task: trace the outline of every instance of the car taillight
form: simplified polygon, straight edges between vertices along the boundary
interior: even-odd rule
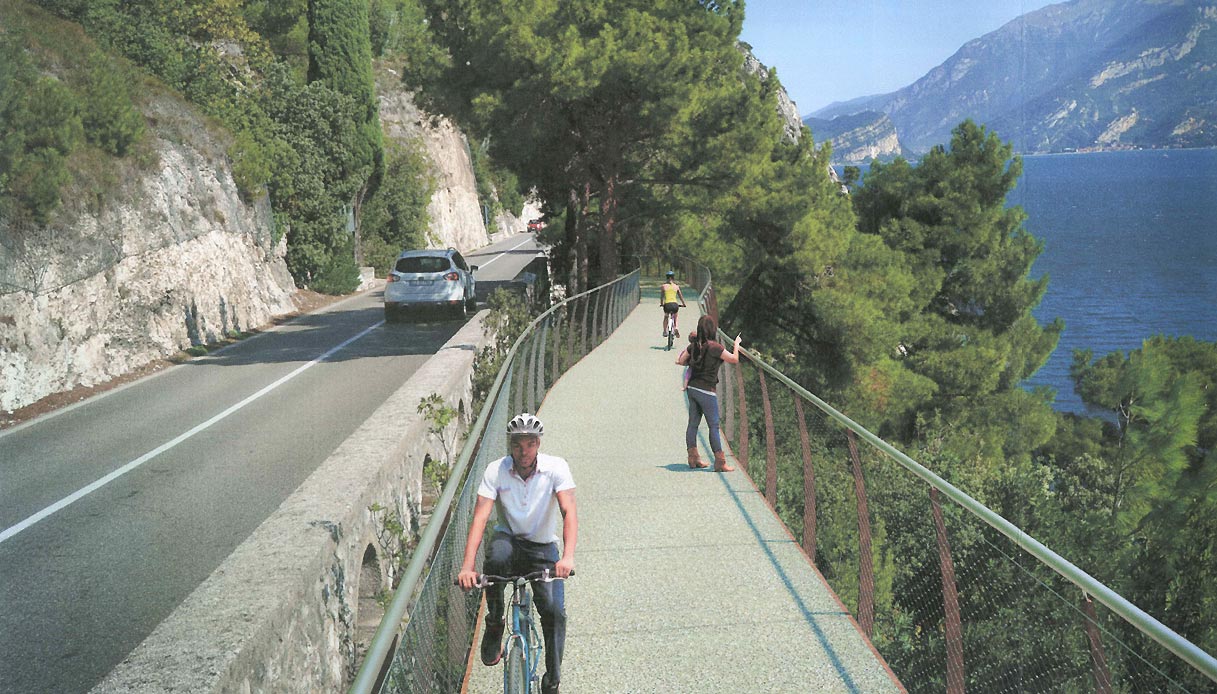
[[[394,274],[390,273],[387,278],[387,282],[390,283],[400,281],[400,277]]]
[[[458,281],[460,277],[457,272],[453,271],[448,273],[444,275],[444,279],[451,281]]]

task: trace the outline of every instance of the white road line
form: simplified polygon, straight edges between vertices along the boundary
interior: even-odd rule
[[[303,365],[215,416],[110,473],[85,487],[49,506],[20,522],[0,532],[0,544],[40,521],[63,509],[179,444],[229,416],[320,362],[358,340],[382,325],[385,321],[380,321],[329,350],[317,358]]]
[[[479,263],[479,270],[486,267],[486,266],[510,252],[532,241],[534,239],[528,238],[515,246],[497,255],[484,263]]]

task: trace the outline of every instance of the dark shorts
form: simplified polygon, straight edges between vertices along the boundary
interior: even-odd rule
[[[675,302],[671,302],[663,304],[663,309],[664,313],[669,313],[673,314],[677,313],[679,308],[679,304]]]

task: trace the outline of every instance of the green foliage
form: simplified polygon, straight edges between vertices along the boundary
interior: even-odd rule
[[[144,133],[144,119],[133,104],[127,78],[123,71],[116,70],[113,61],[99,51],[90,51],[85,77],[84,96],[86,107],[82,114],[84,130],[89,141],[111,154],[118,156],[125,156]]]
[[[27,215],[39,224],[47,224],[51,214],[60,205],[60,188],[70,180],[66,159],[84,138],[79,103],[70,90],[59,81],[49,77],[36,77],[28,73],[10,81],[17,92],[0,113],[0,130],[3,134],[3,143],[0,147],[0,169],[6,171],[2,193],[7,200],[4,207],[19,215]]]
[[[430,220],[427,210],[436,182],[420,141],[401,142],[389,140],[385,152],[385,171],[380,183],[364,203],[361,222],[364,263],[385,274],[399,252],[404,249],[424,247],[427,242],[427,231]]]
[[[977,400],[1008,392],[1040,367],[1055,347],[1062,323],[1041,327],[1029,313],[1041,300],[1048,278],[1029,279],[1029,269],[1043,246],[1022,227],[1023,211],[1004,204],[1021,171],[1021,161],[991,132],[967,120],[955,129],[950,148],[936,147],[915,168],[900,158],[889,164],[875,163],[853,199],[862,235],[877,237],[897,255],[891,266],[905,268],[912,280],[907,294],[879,299],[877,315],[889,322],[902,367],[935,383],[935,392],[929,400],[904,403],[904,411],[877,413],[895,435],[907,435],[911,415],[936,409],[965,413]]]
[[[523,196],[519,189],[519,182],[516,176],[508,170],[495,164],[486,142],[470,147],[471,163],[476,182],[479,200],[490,212],[492,216],[504,211],[516,214],[522,209],[524,201]]]
[[[323,294],[338,295],[352,293],[359,285],[359,269],[355,262],[350,237],[346,237],[346,242],[327,255],[318,273],[309,287]]]
[[[675,0],[639,5],[611,0],[575,4],[543,3],[518,7],[485,0],[458,4],[427,1],[429,28],[448,54],[416,56],[405,66],[407,85],[418,88],[431,111],[452,115],[490,142],[491,154],[540,191],[541,197],[557,207],[577,207],[567,237],[556,253],[576,270],[572,292],[586,288],[588,268],[601,280],[616,275],[618,252],[649,237],[645,213],[674,202],[673,187],[727,184],[710,179],[722,169],[738,168],[727,156],[750,152],[745,147],[730,151],[704,165],[696,155],[715,152],[722,130],[745,134],[748,118],[733,113],[715,97],[740,90],[742,58],[734,46],[743,17],[738,2],[711,8]],[[679,202],[688,211],[693,198]]]
[[[428,456],[423,471],[424,475],[432,484],[436,490],[442,489],[449,479],[451,472],[451,465],[457,452],[455,441],[450,441],[449,426],[458,421],[459,411],[447,406],[439,394],[433,393],[425,398],[421,398],[416,412],[423,415],[428,424],[428,432],[439,440],[443,449],[440,456]]]
[[[377,57],[393,56],[419,63],[435,61],[441,54],[431,39],[427,30],[427,20],[425,12],[419,0],[371,0],[369,10],[372,54]]]
[[[488,296],[487,305],[489,313],[484,322],[485,329],[494,335],[493,342],[478,353],[473,364],[473,395],[474,411],[479,411],[486,399],[507,354],[511,347],[532,319],[524,300],[516,293],[506,289],[497,289]]]
[[[1217,598],[1213,558],[1217,555],[1214,523],[1217,518],[1217,457],[1214,453],[1214,384],[1217,380],[1217,344],[1186,338],[1148,338],[1139,350],[1111,353],[1092,363],[1089,351],[1075,352],[1072,373],[1084,401],[1114,413],[1114,422],[1090,418],[1064,417],[1055,437],[1043,448],[1042,462],[1054,475],[1053,489],[1061,507],[1059,523],[1047,525],[1054,548],[1075,560],[1126,597],[1208,652],[1217,650],[1217,632],[1210,617]],[[1205,685],[1199,675],[1170,657],[1154,664],[1181,682],[1202,689]]]

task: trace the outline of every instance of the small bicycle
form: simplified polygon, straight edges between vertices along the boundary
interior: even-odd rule
[[[474,587],[481,588],[497,584],[508,584],[512,585],[510,631],[507,638],[506,655],[504,659],[504,693],[509,694],[532,694],[541,690],[537,671],[542,658],[543,647],[534,616],[529,585],[531,581],[550,582],[564,579],[550,574],[550,569],[546,569],[519,576],[500,576],[480,574]]]

